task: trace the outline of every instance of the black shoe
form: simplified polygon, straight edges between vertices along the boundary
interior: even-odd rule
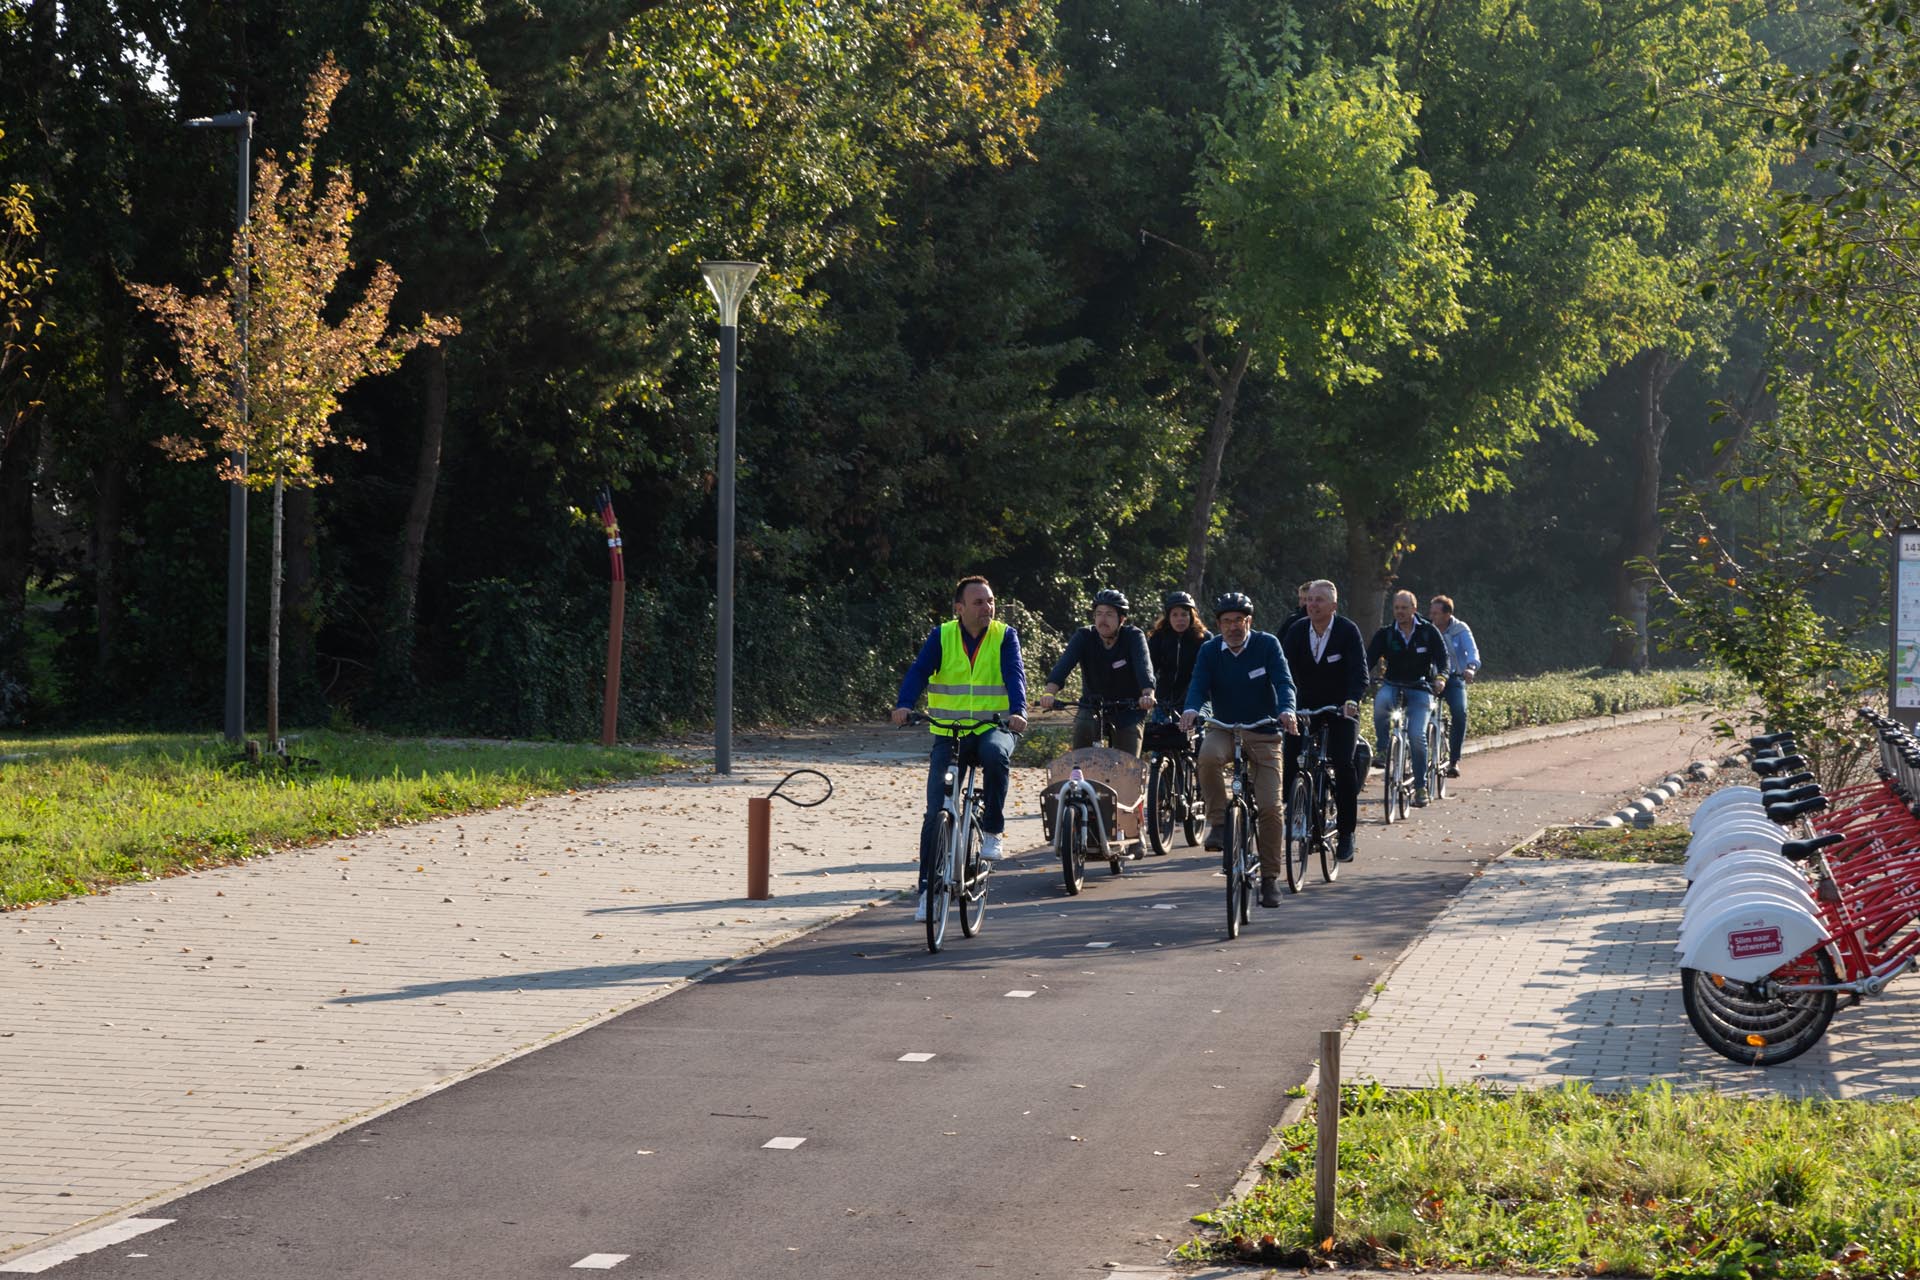
[[[1450,764],[1445,771],[1445,775],[1449,778],[1457,778],[1461,775],[1457,764]]]
[[[1412,803],[1414,807],[1426,807],[1429,803],[1429,797],[1426,789],[1423,787],[1416,789]]]
[[[1277,885],[1278,877],[1263,876],[1261,880],[1260,897],[1260,905],[1265,908],[1277,908],[1281,901]]]
[[[1204,840],[1203,849],[1207,851],[1220,852],[1224,850],[1224,837],[1220,825],[1216,824],[1210,827]]]
[[[1336,860],[1340,862],[1351,862],[1354,858],[1355,854],[1353,832],[1340,832],[1337,837],[1336,854]]]

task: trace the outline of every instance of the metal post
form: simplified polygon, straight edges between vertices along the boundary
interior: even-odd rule
[[[732,688],[733,684],[733,620],[735,549],[735,491],[736,445],[735,398],[738,326],[729,324],[721,327],[720,419],[718,453],[718,621],[716,647],[716,706],[715,771],[720,774],[731,773]]]
[[[1313,1248],[1318,1249],[1334,1234],[1338,1156],[1338,1129],[1340,1106],[1340,1052],[1341,1032],[1324,1030],[1320,1035],[1320,1054],[1318,1084],[1313,1233]]]
[[[749,847],[748,854],[747,898],[751,900],[766,900],[771,898],[770,883],[770,797],[755,797],[748,800]]]

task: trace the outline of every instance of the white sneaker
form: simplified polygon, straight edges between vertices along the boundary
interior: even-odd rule
[[[917,924],[927,921],[927,893],[923,889],[919,894],[914,920]]]
[[[1004,848],[1003,834],[983,833],[983,839],[981,857],[987,862],[999,862],[1008,856]]]

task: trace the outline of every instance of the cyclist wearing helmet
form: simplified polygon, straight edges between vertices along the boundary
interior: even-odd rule
[[[1253,604],[1245,594],[1232,591],[1213,602],[1221,633],[1201,647],[1187,692],[1181,726],[1190,730],[1209,701],[1213,716],[1223,723],[1252,724],[1276,718],[1285,732],[1296,733],[1294,684],[1278,639],[1270,633],[1252,630]],[[1238,739],[1251,766],[1258,810],[1256,834],[1261,863],[1261,904],[1266,907],[1279,906],[1277,881],[1282,869],[1281,739],[1277,733],[1211,730],[1204,736],[1198,757],[1198,772],[1210,827],[1204,847],[1218,852],[1223,846],[1221,827],[1227,806],[1226,774]]]
[[[1171,719],[1185,706],[1185,696],[1199,648],[1210,635],[1198,616],[1194,598],[1185,591],[1175,591],[1165,598],[1163,615],[1150,634],[1148,640],[1149,654],[1156,679],[1154,719]]]
[[[1144,633],[1124,621],[1130,605],[1124,594],[1110,587],[1095,594],[1092,611],[1092,625],[1075,631],[1062,655],[1049,672],[1040,701],[1042,709],[1053,709],[1056,695],[1076,665],[1081,669],[1081,706],[1075,719],[1071,741],[1074,750],[1095,744],[1101,717],[1093,703],[1110,700],[1133,702],[1138,709],[1106,714],[1107,745],[1137,757],[1140,751],[1144,714],[1154,706],[1154,674]]]

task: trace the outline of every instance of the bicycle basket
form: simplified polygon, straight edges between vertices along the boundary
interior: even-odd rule
[[[1161,721],[1148,723],[1145,727],[1143,743],[1145,751],[1150,753],[1179,754],[1187,752],[1191,747],[1191,738],[1176,722]]]
[[[1098,780],[1088,779],[1097,797],[1099,814],[1105,833],[1109,839],[1118,838],[1116,834],[1117,808],[1116,795],[1113,788]],[[1067,785],[1064,781],[1052,784],[1043,791],[1040,798],[1045,838],[1051,844],[1058,811],[1061,790]]]

